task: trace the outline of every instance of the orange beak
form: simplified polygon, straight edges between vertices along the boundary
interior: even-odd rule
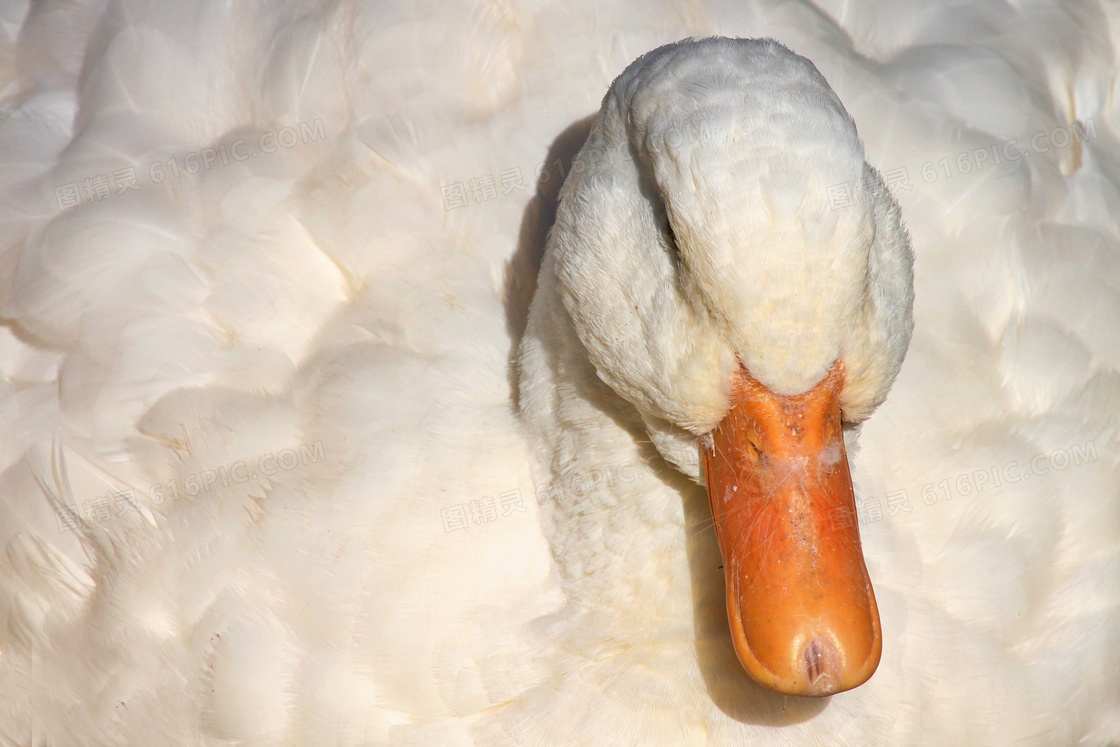
[[[701,446],[709,497],[724,565],[728,614],[733,642],[740,662],[755,680],[772,690],[791,695],[822,696],[845,691],[864,683],[875,671],[881,655],[881,633],[876,601],[863,558],[852,485],[842,433],[839,401],[845,373],[839,360],[824,379],[810,391],[792,398],[770,392],[741,366],[731,382],[731,410],[711,435],[711,447]]]

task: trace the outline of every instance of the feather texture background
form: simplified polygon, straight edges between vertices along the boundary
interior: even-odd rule
[[[15,745],[621,743],[746,742],[1115,744],[1120,738],[1120,167],[1117,136],[1117,11],[1107,3],[655,3],[632,7],[538,2],[114,2],[11,3],[0,12],[0,299],[0,736]],[[680,37],[771,35],[815,62],[857,123],[867,154],[898,198],[917,253],[914,342],[889,399],[864,428],[852,473],[865,505],[864,548],[884,619],[884,662],[868,685],[822,703],[710,688],[683,692],[657,660],[583,668],[564,649],[540,650],[564,604],[538,514],[541,476],[512,408],[512,360],[557,190],[575,148],[561,135],[594,112],[612,79],[639,54]],[[636,469],[635,492],[662,475]]]

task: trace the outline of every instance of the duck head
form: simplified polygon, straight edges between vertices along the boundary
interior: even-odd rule
[[[876,602],[862,554],[844,435],[882,403],[901,366],[912,330],[912,251],[896,205],[877,171],[866,163],[853,121],[814,65],[772,40],[710,39],[664,46],[637,60],[614,82],[565,185],[548,247],[546,269],[597,376],[636,408],[661,456],[707,488],[724,565],[728,619],[735,649],[748,674],[765,686],[788,695],[828,695],[857,686],[872,676],[883,645]]]

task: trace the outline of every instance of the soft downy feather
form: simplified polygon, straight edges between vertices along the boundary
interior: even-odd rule
[[[1118,18],[1111,6],[725,3],[597,8],[539,3],[224,4],[116,2],[16,4],[0,16],[2,238],[0,357],[0,734],[14,744],[399,744],[685,742],[1106,744],[1120,739],[1117,455],[1120,368],[1114,68]],[[595,112],[612,79],[640,54],[687,35],[772,36],[814,62],[858,125],[866,156],[899,202],[916,250],[914,341],[889,397],[863,428],[853,471],[866,522],[860,529],[887,636],[882,665],[868,685],[821,703],[769,698],[727,667],[726,623],[701,616],[682,627],[659,627],[658,598],[569,599],[562,574],[608,561],[590,534],[608,526],[620,541],[610,549],[641,571],[640,537],[686,525],[674,557],[656,559],[708,609],[717,563],[696,488],[643,441],[668,425],[622,418],[626,438],[544,465],[513,414],[511,387],[517,309],[506,309],[507,289],[530,286],[549,196],[571,165],[549,148],[568,127]],[[577,505],[554,491],[556,474],[588,511],[559,564],[546,538],[555,510]],[[299,143],[266,153],[259,137],[293,126]],[[590,429],[605,414],[567,407],[561,416]],[[84,182],[105,175],[111,195],[91,200]],[[57,188],[75,184],[83,204],[61,208]],[[116,172],[132,168],[139,187],[118,192]]]

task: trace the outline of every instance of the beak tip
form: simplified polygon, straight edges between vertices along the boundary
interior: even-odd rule
[[[744,638],[735,642],[740,661],[752,678],[769,689],[783,694],[807,697],[820,697],[834,695],[857,687],[867,681],[877,668],[881,648],[877,641],[866,660],[858,664],[850,659],[830,634],[811,635],[809,639],[799,650],[795,647],[789,650],[789,659],[778,658],[766,664],[756,656]]]
[[[836,694],[857,687],[867,681],[877,668],[878,662],[879,646],[874,648],[868,660],[855,667],[845,667],[845,658],[831,637],[824,636],[816,636],[806,645],[801,656],[802,671],[804,686],[798,694],[810,696],[826,696]]]

